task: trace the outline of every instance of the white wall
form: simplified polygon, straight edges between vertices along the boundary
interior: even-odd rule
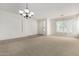
[[[25,36],[33,35],[37,34],[37,24],[36,20],[32,19],[34,20],[30,19],[32,20],[26,20],[21,16],[20,16],[18,12],[18,14],[12,13],[5,11],[0,10],[0,40],[13,38]],[[22,30],[22,26],[21,22],[23,19],[23,33]]]
[[[49,19],[48,17],[47,22],[47,35],[54,35],[56,32],[56,23],[55,19]]]
[[[43,20],[38,20],[38,34],[43,34]]]
[[[47,22],[47,35],[50,35],[51,33],[51,20],[49,19],[48,18],[46,24]]]
[[[25,19],[23,22],[23,26],[24,24],[23,29],[24,34],[28,36],[29,35],[33,35],[37,34],[37,21],[34,19],[28,19],[30,20],[26,19],[28,20]]]
[[[51,35],[54,35],[56,32],[56,20],[54,19],[50,19],[51,25]]]
[[[49,19],[42,19],[38,20],[38,34],[50,35],[54,35],[56,32],[56,23],[55,19],[51,19],[47,18]],[[45,21],[45,25],[44,23]],[[44,29],[46,30],[43,30]]]
[[[77,24],[76,22],[77,26],[77,35],[79,38],[79,15],[77,18]]]

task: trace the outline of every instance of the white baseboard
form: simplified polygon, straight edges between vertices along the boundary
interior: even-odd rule
[[[0,40],[2,40],[13,39],[17,38],[26,37],[36,35],[38,34],[29,35],[23,34],[18,34],[16,35],[0,35]]]

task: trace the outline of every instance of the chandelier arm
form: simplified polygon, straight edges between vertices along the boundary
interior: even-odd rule
[[[28,9],[28,3],[26,3],[26,9]]]
[[[22,12],[22,10],[20,11],[21,15],[25,16],[23,17],[27,19],[32,17],[34,14],[34,13],[29,10],[28,7],[28,3],[26,3],[26,10],[25,8]]]

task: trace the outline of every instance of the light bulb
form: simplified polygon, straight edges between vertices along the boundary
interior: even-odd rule
[[[25,12],[28,13],[29,13],[29,10],[28,9],[24,9]]]
[[[33,16],[35,14],[32,12],[30,12],[30,15]]]
[[[29,18],[30,17],[33,15],[29,14]]]
[[[25,12],[23,15],[24,16],[26,16]]]
[[[19,13],[21,14],[25,13],[21,10],[19,10]]]

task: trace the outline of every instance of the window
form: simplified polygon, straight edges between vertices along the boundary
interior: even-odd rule
[[[56,24],[56,32],[60,32],[67,33],[71,33],[72,32],[72,28],[74,21],[72,20],[59,20],[61,21],[57,21]]]
[[[63,32],[64,30],[64,25],[63,21],[57,21],[56,24],[56,32]]]

